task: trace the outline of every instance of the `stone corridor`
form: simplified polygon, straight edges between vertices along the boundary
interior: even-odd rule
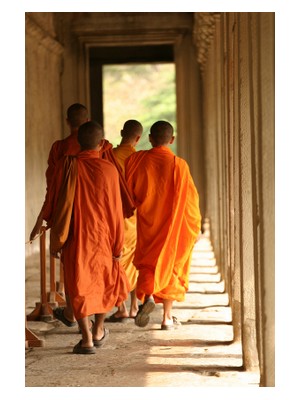
[[[77,327],[69,328],[57,320],[43,321],[27,321],[27,328],[41,340],[42,347],[31,346],[30,341],[26,347],[26,387],[137,387],[228,386],[259,386],[259,371],[251,373],[243,371],[243,357],[241,343],[234,340],[234,332],[228,294],[217,265],[209,236],[204,233],[194,247],[192,260],[189,290],[184,303],[174,303],[174,315],[180,320],[182,325],[174,331],[161,331],[162,305],[157,305],[155,310],[151,315],[150,323],[144,328],[137,327],[132,319],[122,323],[107,323],[110,333],[108,341],[95,355],[73,355],[72,350],[80,337]],[[30,314],[39,300],[40,286],[39,258],[37,254],[26,260],[26,315]]]

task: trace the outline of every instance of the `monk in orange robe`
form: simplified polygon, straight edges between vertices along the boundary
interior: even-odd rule
[[[77,155],[80,151],[80,145],[78,142],[77,138],[79,126],[88,121],[88,111],[86,107],[79,103],[73,103],[67,110],[66,122],[69,127],[70,132],[69,136],[64,139],[55,141],[52,146],[48,158],[48,166],[46,172],[46,194],[44,203],[38,216],[34,227],[30,235],[30,240],[33,240],[40,231],[44,219],[44,210],[47,198],[53,181],[55,176],[56,166],[63,157],[67,155]],[[117,167],[121,178],[120,181],[120,186],[123,204],[123,211],[125,216],[131,216],[134,211],[134,207],[129,196],[127,186],[121,169],[118,163],[114,158],[112,150],[112,146],[107,140],[103,140],[103,145],[100,151],[101,157],[110,161]],[[65,289],[66,307],[57,307],[53,312],[54,316],[69,327],[74,327],[77,323],[71,306],[66,288]]]
[[[64,139],[55,141],[52,146],[48,158],[48,164],[46,172],[46,185],[47,189],[46,196],[51,185],[52,180],[54,177],[55,165],[56,167],[58,161],[65,155],[76,155],[80,150],[80,146],[77,140],[78,129],[80,125],[88,121],[88,113],[87,108],[83,105],[78,103],[74,103],[68,108],[67,113],[66,121],[70,132],[69,136]],[[43,223],[43,206],[37,218],[36,223],[30,235],[30,240],[33,240],[40,231],[40,229]]]
[[[55,141],[52,146],[48,158],[48,164],[46,172],[46,194],[44,204],[46,200],[51,183],[55,176],[55,168],[59,160],[66,155],[77,155],[81,149],[77,139],[79,126],[88,121],[88,112],[86,107],[79,103],[75,103],[68,107],[66,121],[70,130],[69,136],[64,139]],[[133,215],[134,209],[133,205],[126,192],[128,189],[121,170],[118,163],[113,156],[112,145],[106,140],[104,140],[100,153],[101,153],[101,157],[110,161],[117,167],[121,178],[120,184],[123,206],[124,215],[127,217]],[[37,218],[36,223],[30,235],[30,240],[33,240],[39,232],[44,220],[43,215],[43,211],[44,205],[43,206]]]
[[[127,298],[129,291],[129,283],[124,270],[119,261],[122,251],[124,240],[124,222],[119,181],[119,175],[117,169],[109,162],[100,158],[99,153],[100,149],[103,144],[103,128],[95,122],[91,121],[80,126],[78,133],[78,140],[82,149],[76,157],[64,157],[57,165],[55,174],[44,209],[44,217],[51,229],[50,238],[50,251],[56,257],[61,251],[61,256],[64,266],[64,274],[65,282],[76,320],[80,326],[82,338],[72,351],[77,354],[95,354],[95,347],[101,347],[109,332],[104,326],[105,315],[115,304],[119,305]],[[91,333],[88,317],[95,314],[95,322]]]
[[[48,156],[48,164],[46,172],[46,194],[44,202],[30,235],[30,240],[33,240],[39,233],[44,220],[44,209],[51,185],[55,175],[56,166],[63,157],[67,155],[77,155],[80,151],[80,146],[77,139],[79,126],[88,121],[88,111],[86,107],[79,103],[75,103],[68,107],[67,112],[66,121],[69,128],[69,136],[61,140],[58,140],[53,143]],[[66,325],[70,327],[77,325],[69,299],[68,294],[65,287],[66,307],[58,307],[53,313],[57,313],[57,317]]]
[[[144,151],[138,151],[125,160],[125,174],[128,185],[137,208],[137,242],[134,263],[139,272],[136,290],[137,296],[142,302],[135,320],[136,325],[142,327],[148,325],[150,314],[155,309],[155,303],[163,303],[163,310],[162,329],[173,329],[179,321],[172,314],[173,301],[184,301],[189,282],[189,273],[192,250],[200,231],[201,219],[198,194],[186,161],[174,155],[168,145],[174,142],[172,125],[164,121],[158,121],[152,125],[149,137],[153,149]]]
[[[133,318],[135,317],[138,311],[138,303],[135,290],[138,273],[133,263],[133,259],[136,245],[136,212],[132,217],[124,219],[124,245],[121,262],[128,278],[130,285],[130,295],[131,299],[129,312],[128,312],[125,301],[121,305],[116,312],[106,319],[107,322],[124,322],[128,317]],[[127,157],[136,152],[135,146],[136,146],[142,134],[143,130],[141,123],[135,120],[127,120],[124,124],[121,134],[122,139],[119,145],[113,149],[114,154],[122,169],[123,173],[125,177],[125,161]]]

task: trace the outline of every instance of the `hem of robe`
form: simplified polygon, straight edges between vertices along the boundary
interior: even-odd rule
[[[124,270],[119,261],[114,260],[112,268],[117,268],[115,284],[105,288],[103,292],[100,288],[98,292],[94,289],[92,294],[86,293],[74,293],[73,285],[69,291],[69,295],[73,310],[76,320],[83,318],[90,315],[106,313],[116,306],[120,306],[128,298],[129,290],[129,283]],[[66,272],[66,285],[69,287],[73,280],[68,279],[68,275]]]
[[[154,269],[140,267],[138,270],[139,274],[136,289],[136,294],[138,299],[142,302],[144,302],[146,296],[152,295],[157,303],[161,303],[162,299],[166,299],[181,302],[185,300],[185,296],[188,290],[188,284],[187,280],[180,282],[177,277],[176,282],[170,282],[163,288],[158,291],[154,290],[154,276],[155,272]],[[184,266],[189,269],[188,261]]]

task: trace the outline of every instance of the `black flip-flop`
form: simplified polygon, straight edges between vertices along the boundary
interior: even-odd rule
[[[145,327],[148,323],[150,319],[150,318],[149,314],[154,311],[155,307],[155,303],[153,299],[152,298],[148,298],[143,304],[139,306],[139,309],[137,314],[135,318],[135,324],[140,327]]]
[[[81,340],[74,346],[73,351],[73,353],[76,354],[94,354],[96,353],[96,349],[95,346],[91,347],[83,347],[82,344],[82,340]]]
[[[93,339],[94,346],[97,348],[102,347],[103,345],[107,339],[109,335],[109,330],[106,328],[104,328],[104,333],[103,337],[99,340],[97,340]]]
[[[115,314],[112,314],[110,317],[106,318],[105,317],[105,322],[112,323],[121,323],[128,322],[129,318],[130,317],[116,317]]]
[[[62,307],[58,307],[54,309],[53,310],[53,314],[55,317],[57,319],[63,323],[67,326],[69,327],[73,327],[77,325],[77,322],[72,322],[66,319],[64,315],[64,308]]]

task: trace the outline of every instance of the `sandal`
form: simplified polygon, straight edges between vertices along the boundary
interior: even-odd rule
[[[82,344],[82,340],[81,340],[74,346],[73,351],[73,353],[76,354],[95,354],[96,352],[95,346],[91,347],[83,347]]]
[[[54,309],[53,310],[53,314],[56,319],[60,321],[64,324],[69,327],[73,327],[77,325],[77,321],[73,322],[65,318],[64,313],[64,308],[62,307],[58,307]]]
[[[107,318],[105,318],[105,322],[112,323],[121,323],[128,322],[129,318],[130,317],[116,317],[115,314],[113,314]]]
[[[99,340],[97,340],[93,339],[94,346],[97,348],[102,347],[103,345],[107,339],[109,335],[109,330],[106,328],[104,328],[104,333],[103,337]]]
[[[153,299],[152,298],[148,298],[143,304],[139,306],[139,310],[135,318],[135,324],[140,327],[145,327],[148,323],[150,319],[150,318],[149,314],[154,311],[155,307],[155,303]]]

